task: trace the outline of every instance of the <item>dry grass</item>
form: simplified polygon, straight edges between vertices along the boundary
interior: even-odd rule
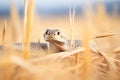
[[[29,57],[29,53],[30,45],[29,42],[30,44],[31,31],[33,22],[33,18],[34,4],[34,0],[30,0],[30,4],[28,9],[28,13],[26,14],[28,14],[27,18],[26,31],[26,35],[25,48],[26,46],[25,51],[25,56],[24,54],[25,59],[28,59]],[[26,17],[25,15],[24,17]]]
[[[3,28],[2,37],[2,45],[6,44],[5,43],[5,39],[6,31],[6,20],[4,20],[3,24],[4,24]]]
[[[18,22],[16,22],[16,17],[19,17],[17,12],[15,11],[17,10],[11,10],[17,14],[13,17],[15,18],[11,17],[12,21],[7,20],[7,19],[2,23],[3,27],[0,34],[3,34],[0,36],[2,44],[2,45],[6,45],[6,47],[3,51],[1,48],[0,52],[1,56],[0,57],[0,80],[53,80],[104,80],[118,80],[120,79],[119,75],[120,75],[120,46],[119,39],[120,41],[119,32],[120,27],[119,29],[120,22],[119,24],[120,19],[118,18],[110,17],[106,14],[104,6],[102,4],[98,5],[98,13],[94,14],[89,4],[85,12],[85,14],[83,18],[79,17],[75,17],[75,11],[74,9],[72,13],[71,11],[69,17],[59,18],[52,18],[46,19],[38,18],[38,16],[34,16],[35,18],[34,25],[33,22],[33,15],[34,9],[33,4],[33,0],[30,0],[29,8],[27,8],[26,3],[27,0],[25,0],[25,10],[29,9],[28,10],[28,15],[26,10],[24,16],[23,24],[24,28],[26,25],[26,41],[25,39],[26,47],[25,52],[18,52],[13,49],[9,44],[8,48],[6,42],[11,44],[15,41],[10,41],[8,40],[13,40],[15,39],[10,39],[14,38],[19,40],[19,38],[24,42],[25,35],[23,33],[18,39],[17,35],[13,37],[12,36],[13,32],[17,34],[17,32],[16,31],[10,32],[13,30],[16,30],[12,28],[14,27],[9,28],[9,26],[13,26],[12,22],[16,25],[20,20],[17,20]],[[35,54],[29,52],[29,42],[32,41],[38,41],[39,37],[41,39],[40,42],[43,41],[42,35],[45,30],[45,28],[57,28],[52,26],[62,26],[60,27],[56,27],[66,34],[66,35],[68,39],[79,39],[83,40],[83,47],[80,48],[73,51],[68,52],[64,52],[53,54],[46,54],[42,51],[38,52]],[[92,41],[96,43],[96,45],[95,46],[92,42],[92,46],[88,43]],[[18,30],[17,31],[21,32],[20,30],[24,30],[22,29]],[[7,54],[8,55],[3,55],[3,54]],[[7,26],[6,24],[7,21]],[[31,32],[32,29],[32,34]]]

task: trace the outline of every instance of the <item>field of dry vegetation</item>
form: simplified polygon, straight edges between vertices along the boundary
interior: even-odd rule
[[[0,21],[0,45],[1,45],[6,47],[5,48],[5,49],[0,51],[0,80],[120,80],[120,41],[120,25],[120,20],[119,16],[116,15],[116,11],[114,11],[114,15],[110,16],[107,14],[104,6],[102,3],[98,4],[97,11],[97,13],[94,13],[91,8],[90,5],[86,5],[85,13],[83,17],[77,16],[71,16],[69,15],[65,17],[44,18],[37,16],[35,12],[34,11],[34,0],[30,0],[29,7],[25,7],[25,11],[27,8],[29,14],[25,13],[24,15],[24,19],[19,16],[16,6],[15,7],[14,3],[11,9],[11,14],[10,18],[1,18]],[[53,54],[51,53],[47,54],[43,51],[42,50],[34,54],[29,52],[29,42],[34,41],[36,41],[45,42],[43,38],[43,34],[46,28],[57,28],[61,30],[66,36],[69,39],[79,39],[83,41],[83,47],[80,48],[74,51],[68,52],[57,53]],[[17,42],[19,42],[26,43],[24,52],[18,52],[13,49],[11,45],[12,45]],[[91,48],[89,45],[90,40],[96,43],[96,46]],[[26,0],[25,1],[25,6],[26,4]],[[0,50],[2,47],[0,46]]]

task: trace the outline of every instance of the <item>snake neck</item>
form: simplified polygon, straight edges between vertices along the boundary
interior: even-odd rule
[[[49,42],[50,50],[53,52],[60,52],[67,51],[69,48],[70,47],[66,44],[68,44],[66,39],[65,41],[61,43],[61,42],[56,41],[52,42]]]

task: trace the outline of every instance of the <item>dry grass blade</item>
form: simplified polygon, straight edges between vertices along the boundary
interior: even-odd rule
[[[31,60],[31,62],[36,62],[46,60],[56,60],[61,57],[61,56],[66,54],[66,52],[61,53],[49,54],[46,56],[45,56],[37,58]]]
[[[109,79],[114,80],[112,79],[118,80],[119,78],[118,79],[119,75],[118,73],[117,66],[115,64],[115,59],[112,58],[108,56],[104,53],[101,52],[101,53],[103,56],[105,60],[107,65],[109,68],[109,70],[106,75],[108,75],[110,77],[107,79],[111,80]],[[112,76],[112,77],[111,78],[111,76]]]
[[[15,0],[11,0],[11,5],[12,3],[11,8],[11,17],[10,15],[11,19],[11,29],[12,33],[11,31],[12,35],[12,38],[11,36],[12,41],[10,42],[14,43],[20,40],[22,38],[18,38],[21,37],[21,33],[24,33],[21,31],[21,27],[22,27],[20,23],[20,18],[18,8],[16,4],[16,1]]]
[[[3,28],[2,37],[2,44],[3,46],[5,42],[6,30],[6,20],[5,19],[3,24],[4,24]]]
[[[16,56],[10,56],[10,58],[11,62],[21,67],[22,68],[23,68],[30,72],[34,72],[35,70],[33,66],[28,62],[26,64],[26,62],[23,58]]]
[[[21,67],[22,68],[23,68],[29,71],[29,72],[33,72],[34,70],[31,64],[30,66],[30,63],[26,63],[26,61],[20,57],[16,56],[9,56],[8,59],[9,57],[9,62],[7,58],[6,60],[6,57],[2,58],[1,57],[0,66],[4,66],[5,64],[6,68],[10,66],[8,66],[9,63],[9,65],[13,63]],[[8,74],[8,71],[7,72]],[[7,80],[8,80],[8,79],[7,78]]]
[[[118,72],[119,73],[117,69],[117,67],[115,63],[116,62],[120,63],[120,61],[108,56],[108,55],[100,51],[96,48],[97,53],[104,58],[105,62],[104,65],[108,66],[108,70],[110,70],[104,75],[110,76],[107,78],[113,80],[114,79],[118,80],[119,78]],[[102,62],[102,64],[103,64],[103,63]],[[111,76],[112,76],[112,77],[111,78]]]
[[[28,14],[27,18],[26,31],[26,41],[25,46],[26,44],[25,48],[26,46],[25,51],[25,56],[24,54],[25,59],[28,59],[29,58],[29,54],[30,44],[30,37],[32,25],[33,21],[33,17],[34,5],[34,0],[30,0],[28,12],[27,16]]]
[[[105,34],[99,35],[93,38],[94,39],[107,37],[118,35],[120,35],[120,34],[116,33],[109,33]]]
[[[23,32],[24,30],[23,39],[23,44],[25,40],[25,38],[26,27],[27,21],[27,17],[28,5],[28,0],[24,0],[24,28]]]
[[[71,34],[71,42],[70,46],[72,47],[73,37],[73,30],[72,32],[73,28],[73,23],[71,15],[72,17],[71,8],[70,6],[69,10],[69,14],[70,24],[71,28],[70,26]]]
[[[72,10],[71,4],[69,7],[69,16],[70,24],[71,36],[71,48],[73,45],[73,31],[74,21],[76,9],[75,8],[75,2],[74,0],[73,11]]]
[[[79,56],[77,52],[75,56],[75,64],[77,65],[79,60]]]
[[[69,15],[70,23],[71,29],[70,27],[71,31],[71,42],[70,47],[71,45],[70,50],[71,50],[74,45],[73,44],[73,32],[74,22],[76,10],[75,0],[73,3],[73,12],[71,6],[69,8]],[[78,63],[78,59],[79,55],[77,54],[75,55],[76,59],[75,57],[75,63],[77,64]]]
[[[50,54],[46,56],[34,59],[30,60],[33,62],[36,62],[46,60],[48,59],[53,60],[58,60],[56,59],[60,60],[70,56],[73,55],[80,53],[82,53],[84,50],[84,48],[82,48],[69,52],[62,52],[54,54]]]
[[[96,48],[96,52],[94,53],[97,53],[104,58],[105,61],[101,63],[98,63],[102,65],[101,66],[107,67],[107,71],[108,69],[107,73],[104,68],[103,70],[100,66],[97,66],[101,68],[100,72],[98,68],[98,74],[99,72],[101,77],[102,76],[104,80],[105,76],[108,76],[108,78],[106,79],[111,80],[115,79],[118,80],[119,79],[118,75],[119,71],[118,73],[117,67],[115,63],[116,62],[120,63],[120,61],[108,56],[108,55],[104,53],[99,51],[96,47],[95,50]],[[105,70],[105,74],[104,72]],[[103,77],[103,75],[104,75],[104,76]],[[112,76],[112,77],[111,78],[111,76]]]
[[[83,62],[84,60],[83,64],[82,68],[83,66],[82,71],[81,77],[82,75],[82,80],[92,80],[94,76],[89,76],[93,74],[90,73],[94,70],[92,70],[93,68],[92,62],[93,58],[91,55],[91,49],[89,45],[90,38],[91,34],[92,22],[92,15],[91,17],[92,13],[91,5],[89,4],[89,0],[87,3],[86,1],[86,9],[85,13],[87,21],[87,25],[88,26],[84,27],[84,41],[83,45],[85,48],[85,50],[83,56]]]
[[[8,56],[5,58],[8,58],[4,61],[6,61],[5,64],[6,64],[5,67],[6,68],[5,72],[6,76],[6,80],[10,80],[10,61]],[[2,24],[4,24],[2,37],[2,44],[4,47],[5,42],[6,32],[6,28],[7,24],[6,26],[6,20],[4,20],[4,23]]]
[[[69,52],[68,52],[64,55],[60,56],[62,57],[62,59],[72,55],[75,55],[83,52],[84,51],[86,50],[83,48],[79,48],[79,49]]]
[[[120,47],[116,48],[114,51],[113,49],[113,53],[120,53]]]
[[[8,64],[9,62],[6,58],[2,57],[0,61],[0,66],[2,66]]]

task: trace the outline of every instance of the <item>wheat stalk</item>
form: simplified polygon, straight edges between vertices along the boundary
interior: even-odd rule
[[[10,12],[11,16],[10,14],[12,26],[11,25],[12,34],[12,38],[11,36],[12,42],[11,41],[12,44],[20,40],[22,38],[18,38],[21,37],[22,32],[21,29],[20,18],[18,8],[16,4],[16,1],[15,0],[11,0],[11,5],[12,3],[11,8],[11,14]]]
[[[6,80],[10,80],[11,79],[10,74],[10,65],[9,54],[5,57],[7,57],[6,60],[5,65],[6,63],[5,68],[6,68],[5,72],[6,76]],[[6,32],[7,22],[6,24],[6,19],[4,19],[4,24],[3,22],[4,27],[3,28],[2,40],[2,44],[4,47],[5,42]]]
[[[26,27],[27,21],[27,17],[28,5],[28,0],[24,0],[24,28],[23,39],[23,43],[25,43],[24,40],[25,42],[25,37]]]
[[[72,8],[70,4],[69,9],[69,16],[70,24],[71,36],[71,48],[73,45],[73,32],[74,20],[76,10],[75,7],[75,1],[74,3],[74,7],[72,12]]]
[[[24,54],[25,59],[28,59],[29,58],[29,54],[30,44],[30,40],[31,36],[30,38],[31,32],[31,30],[33,21],[33,17],[34,5],[34,0],[30,0],[28,11],[27,18],[26,31],[26,41],[25,46],[26,44],[25,49],[25,56]]]
[[[4,20],[3,26],[4,24],[2,35],[2,45],[6,44],[5,43],[6,30],[6,20]]]
[[[74,22],[76,10],[75,0],[73,3],[73,12],[72,9],[71,4],[69,7],[69,14],[70,26],[71,34],[71,38],[70,49],[71,51],[72,47],[74,47],[73,42],[74,37],[73,39],[73,32]],[[77,54],[75,54],[75,58],[76,56],[75,60],[75,64],[78,64],[79,55]]]
[[[84,29],[84,35],[85,33],[84,38],[84,44],[83,44],[85,48],[84,54],[83,57],[83,62],[84,60],[83,66],[82,79],[85,80],[89,80],[93,77],[91,76],[90,76],[92,69],[91,71],[92,67],[92,61],[91,50],[89,46],[90,37],[92,24],[91,22],[92,20],[90,13],[91,11],[91,7],[90,3],[86,3],[86,8],[87,6],[86,10],[87,8],[86,12],[87,20],[88,21],[87,25]]]

